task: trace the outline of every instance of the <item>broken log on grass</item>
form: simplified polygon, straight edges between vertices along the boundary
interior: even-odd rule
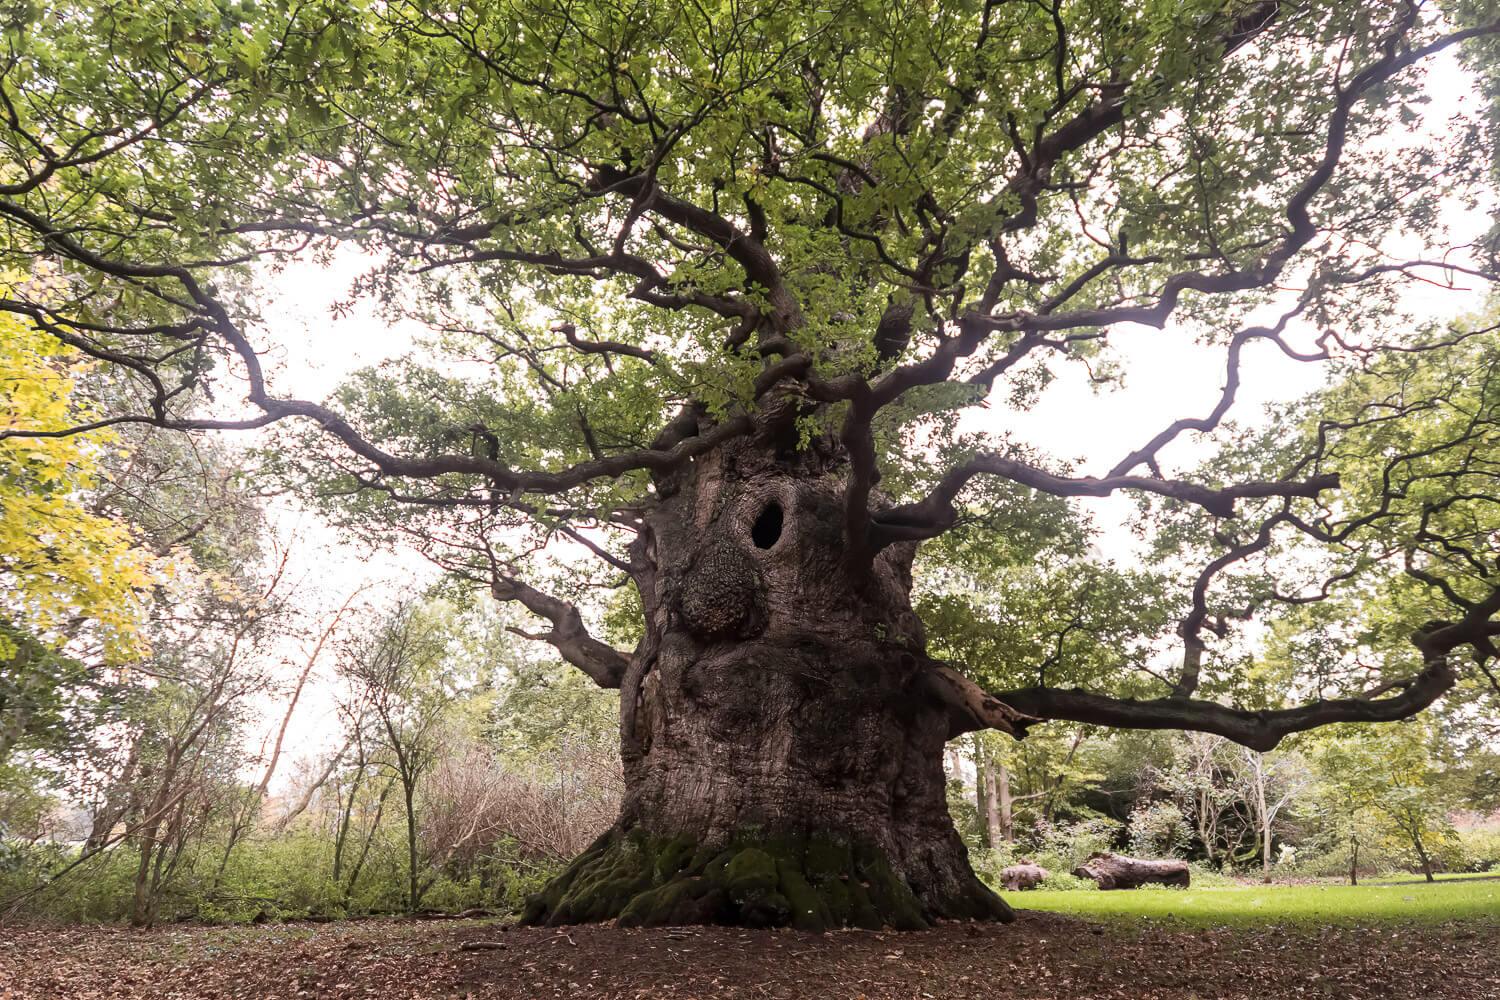
[[[1050,875],[1048,870],[1032,862],[1023,861],[1017,864],[1008,866],[1001,871],[1001,882],[1004,889],[1011,891],[1021,891],[1033,889]]]
[[[1149,884],[1188,887],[1190,883],[1190,871],[1186,862],[1179,860],[1146,860],[1102,852],[1091,855],[1087,861],[1072,872],[1074,876],[1091,880],[1097,883],[1100,889],[1131,889]]]

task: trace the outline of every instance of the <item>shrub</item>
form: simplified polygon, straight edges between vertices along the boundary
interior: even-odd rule
[[[1042,821],[1037,824],[1030,838],[1036,849],[1025,853],[1035,862],[1053,872],[1067,873],[1078,867],[1092,854],[1112,850],[1123,829],[1122,823],[1104,816],[1095,816],[1062,826],[1056,826]]]
[[[1098,884],[1092,880],[1075,876],[1064,871],[1049,871],[1049,875],[1038,884],[1037,888],[1042,890],[1065,891],[1085,891],[1089,890],[1098,891]]]
[[[1487,872],[1500,870],[1500,826],[1478,826],[1457,831],[1458,859],[1456,869],[1472,872]]]
[[[996,848],[978,848],[970,851],[970,862],[976,874],[985,882],[992,887],[998,888],[1001,883],[1001,873],[1004,868],[1016,863],[1022,855],[1017,852],[1015,845],[1003,844]]]
[[[0,906],[25,895],[26,901],[23,912],[29,917],[47,921],[92,923],[120,920],[128,913],[137,858],[133,852],[117,851],[102,854],[84,863],[54,883],[52,877],[77,860],[78,849],[50,843],[28,844],[10,843],[0,869]]]
[[[1179,857],[1190,841],[1191,833],[1179,807],[1169,799],[1138,804],[1129,817],[1129,840],[1131,854],[1143,857]]]

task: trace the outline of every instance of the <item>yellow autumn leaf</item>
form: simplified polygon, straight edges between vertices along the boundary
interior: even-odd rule
[[[66,641],[70,623],[82,620],[95,626],[108,658],[118,661],[139,654],[140,591],[153,583],[154,571],[150,555],[134,545],[129,529],[113,519],[90,512],[84,505],[88,491],[97,483],[100,451],[113,443],[108,432],[48,438],[29,436],[0,437],[0,613],[22,629],[54,643]],[[0,428],[33,434],[62,431],[91,419],[92,413],[74,397],[74,374],[82,368],[82,356],[23,317],[0,312]],[[0,296],[4,296],[16,279],[0,276]]]

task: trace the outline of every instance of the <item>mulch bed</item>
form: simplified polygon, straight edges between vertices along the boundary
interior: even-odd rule
[[[614,1000],[744,998],[915,1000],[1022,998],[1053,1000],[1276,1000],[1290,998],[1500,1000],[1500,925],[1351,928],[1276,928],[1201,930],[1096,923],[1048,914],[1024,912],[1013,926],[953,924],[914,934],[849,931],[824,935],[715,928],[621,930],[603,926],[517,930],[492,921],[421,922],[391,920],[233,928],[183,927],[157,929],[0,927],[0,1000],[193,1000],[326,998],[378,1000],[596,998]]]

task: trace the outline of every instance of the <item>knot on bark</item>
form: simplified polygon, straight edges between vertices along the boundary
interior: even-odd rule
[[[679,609],[686,625],[694,634],[704,639],[749,638],[759,634],[765,627],[767,612],[764,581],[757,563],[733,542],[723,541],[709,548],[694,564],[685,577],[679,602]]]

